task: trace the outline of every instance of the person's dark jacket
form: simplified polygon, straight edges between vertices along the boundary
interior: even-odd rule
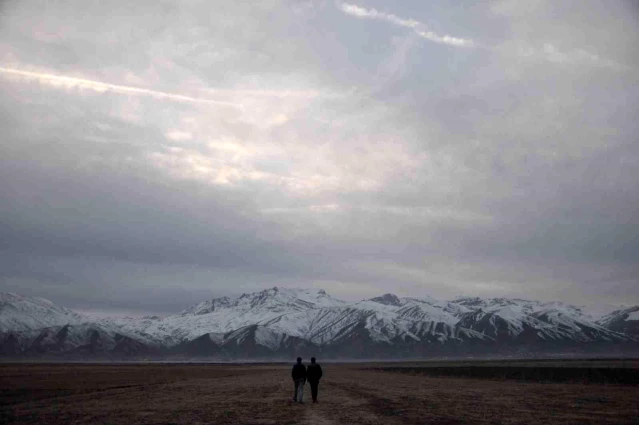
[[[320,365],[316,363],[311,363],[308,367],[306,372],[306,376],[309,382],[319,382],[322,376],[322,369]]]
[[[292,373],[292,379],[296,381],[302,379],[306,379],[307,373],[306,368],[303,364],[299,363],[297,363],[293,366]]]

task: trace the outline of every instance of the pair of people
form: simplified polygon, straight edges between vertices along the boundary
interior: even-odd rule
[[[295,388],[293,399],[293,402],[303,403],[303,391],[306,380],[308,379],[311,389],[313,403],[317,403],[318,387],[319,382],[322,376],[322,369],[320,365],[316,363],[315,357],[311,357],[311,364],[307,367],[302,364],[302,358],[298,356],[297,363],[293,366],[292,373],[292,378],[294,382]]]

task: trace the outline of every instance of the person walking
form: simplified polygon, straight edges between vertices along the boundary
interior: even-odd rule
[[[294,382],[295,389],[293,398],[293,402],[303,403],[303,391],[306,380],[306,367],[302,363],[302,358],[298,356],[297,363],[293,366],[292,373],[292,378]]]
[[[322,377],[322,369],[320,365],[316,363],[315,357],[311,357],[311,364],[307,367],[306,375],[310,385],[313,403],[317,403],[318,389],[319,382]]]

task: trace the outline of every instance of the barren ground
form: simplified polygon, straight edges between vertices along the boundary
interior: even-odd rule
[[[84,364],[48,365],[0,364],[0,423],[67,424],[123,423],[128,425],[141,424],[401,424],[639,424],[639,386],[633,385],[543,383],[419,375],[368,370],[371,365],[345,365],[323,364],[325,376],[320,385],[320,404],[310,404],[310,386],[305,387],[306,404],[300,405],[291,403],[293,385],[290,378],[290,365],[204,365],[164,364],[88,365]]]

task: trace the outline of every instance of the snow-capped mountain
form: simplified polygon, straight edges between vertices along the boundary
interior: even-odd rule
[[[130,332],[143,335],[169,346],[192,340],[205,334],[223,334],[252,325],[260,325],[284,315],[298,313],[315,312],[322,308],[340,307],[346,304],[342,301],[332,298],[324,290],[315,291],[296,289],[273,288],[251,294],[243,294],[236,299],[218,298],[198,304],[177,314],[154,320],[121,319],[113,321]],[[285,330],[293,332],[290,328]]]
[[[0,293],[0,332],[15,331],[27,331],[35,329],[70,324],[78,324],[84,321],[82,316],[68,309],[54,305],[52,302],[41,298],[34,298],[26,297],[13,293]]]
[[[133,335],[108,321],[97,323],[90,318],[54,304],[48,300],[40,298],[32,298],[13,293],[0,293],[0,354],[11,356],[22,354],[62,353],[93,354],[104,352],[128,353],[145,352],[154,345],[152,341],[140,335]]]
[[[176,314],[163,317],[93,319],[54,305],[49,301],[10,294],[0,294],[0,347],[5,355],[65,354],[122,356],[253,357],[289,356],[304,352],[320,354],[326,357],[422,357],[432,355],[460,355],[478,353],[498,354],[551,352],[569,349],[575,351],[601,350],[627,348],[636,352],[638,345],[637,327],[639,307],[616,311],[597,321],[577,307],[558,302],[541,302],[517,299],[460,297],[449,302],[431,298],[399,297],[389,294],[357,302],[345,302],[332,297],[322,290],[275,288],[236,297],[224,297],[202,302]]]
[[[598,324],[612,330],[639,337],[639,306],[632,307],[614,311],[597,321]]]
[[[580,308],[559,302],[542,302],[517,299],[495,298],[491,299],[469,298],[457,298],[455,302],[472,310],[459,316],[458,326],[474,330],[498,340],[507,340],[520,339],[552,341],[570,340],[579,341],[617,340],[624,337],[610,332],[611,330],[604,327],[593,321],[591,316],[584,313]]]

